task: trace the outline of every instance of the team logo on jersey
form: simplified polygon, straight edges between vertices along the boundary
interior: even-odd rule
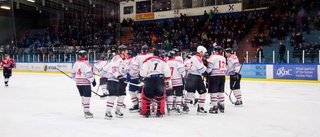
[[[276,76],[277,74],[280,78],[281,77],[288,75],[293,75],[291,74],[292,70],[293,69],[287,69],[286,71],[284,67],[282,67],[278,69],[277,70]]]

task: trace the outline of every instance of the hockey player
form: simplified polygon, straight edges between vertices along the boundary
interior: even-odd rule
[[[211,106],[213,106],[209,109],[209,113],[215,114],[218,113],[218,109],[220,109],[221,112],[224,113],[224,94],[225,78],[225,74],[226,68],[225,70],[226,61],[225,57],[222,55],[223,51],[222,47],[218,46],[217,46],[214,48],[213,55],[210,56],[208,60],[208,66],[207,71],[209,74],[209,79],[207,79],[209,84],[208,85],[208,93],[210,93],[211,102]]]
[[[240,69],[241,67],[238,59],[231,48],[227,48],[226,50],[227,62],[228,71],[230,74],[230,88],[233,92],[236,99],[235,106],[242,106],[242,94],[240,88],[240,84],[241,78]]]
[[[192,56],[192,54],[187,54],[186,57],[185,61],[184,59],[184,64],[186,72],[187,75],[188,73],[188,72],[191,66],[191,62],[190,59]]]
[[[142,66],[143,62],[146,58],[150,57],[149,53],[148,55],[149,48],[147,45],[143,45],[142,48],[140,55],[137,55],[136,57],[130,65],[129,67],[130,69],[129,73],[131,78],[130,83],[137,84],[141,83],[140,82],[139,76],[139,72]],[[129,85],[129,93],[131,97],[131,100],[134,106],[128,110],[132,112],[139,111],[140,98],[141,88],[138,87],[133,85]],[[139,92],[136,92],[137,91]]]
[[[123,113],[119,110],[123,107],[123,102],[125,98],[126,92],[125,93],[126,85],[125,81],[126,79],[126,71],[127,66],[125,62],[125,58],[127,55],[128,51],[126,46],[121,44],[118,48],[118,52],[119,54],[113,57],[111,61],[103,68],[102,74],[103,76],[108,78],[107,86],[109,93],[109,94],[106,105],[106,110],[105,119],[110,119],[113,117],[111,113],[112,110],[114,105],[115,100],[117,99],[117,104],[115,112],[116,117],[123,117]]]
[[[196,90],[199,94],[198,108],[197,110],[198,114],[204,114],[208,112],[206,111],[205,111],[203,107],[205,102],[206,96],[206,89],[203,81],[201,76],[206,70],[207,69],[206,66],[204,66],[202,59],[203,55],[207,52],[206,48],[202,46],[198,46],[197,49],[197,54],[192,56],[190,59],[191,63],[191,67],[190,68],[189,73],[186,80],[186,86],[185,86],[187,93],[185,101],[187,106],[184,109],[184,111],[188,112],[189,110],[188,106],[190,103],[191,99],[192,99],[195,92]]]
[[[76,82],[77,87],[79,92],[82,99],[82,103],[84,111],[84,117],[87,118],[93,118],[93,114],[90,112],[90,108],[91,88],[91,82],[94,88],[95,85],[96,87],[96,83],[93,74],[91,65],[86,61],[87,57],[87,53],[85,50],[81,50],[78,52],[79,58],[74,64],[72,70],[71,76]]]
[[[178,62],[183,64],[183,59],[180,55],[179,49],[175,48],[173,50],[175,53],[175,60],[179,61]]]
[[[175,102],[176,106],[176,109],[177,113],[181,114],[182,112],[181,104],[184,87],[183,83],[183,78],[185,75],[185,68],[183,64],[174,59],[175,55],[176,55],[174,51],[170,51],[168,54],[169,59],[168,59],[167,63],[170,68],[171,72],[171,78],[173,89],[171,90],[167,90],[166,92],[167,100],[168,112],[169,116],[172,110],[173,110],[173,106],[174,96],[176,96]]]
[[[10,58],[10,55],[6,54],[5,53],[5,58],[3,61],[2,59],[1,66],[3,68],[3,72],[5,87],[8,87],[9,78],[11,77],[12,73],[12,69],[15,68],[15,64],[14,60]]]
[[[136,53],[132,52],[134,51],[129,50],[128,52],[128,56],[129,56],[127,60],[128,67],[127,68],[127,81],[134,84],[139,84],[139,71],[137,70],[135,70],[134,63],[136,60]],[[137,92],[138,94],[141,90],[141,87],[140,87],[133,85],[129,84],[129,93],[131,97],[131,100],[133,104],[133,107],[128,110],[131,112],[137,112],[139,109],[139,102]]]
[[[171,73],[170,74],[170,69],[166,62],[158,57],[160,52],[156,49],[154,49],[153,52],[153,56],[148,58],[144,61],[140,71],[140,76],[144,78],[145,82],[145,84],[143,90],[143,95],[141,98],[141,105],[142,103],[141,111],[140,113],[146,117],[150,117],[150,108],[151,102],[154,98],[157,102],[157,110],[156,114],[158,117],[164,115],[165,103],[164,95],[165,87],[165,79],[170,79]]]
[[[103,93],[104,94],[100,97],[103,98],[107,97],[108,93],[107,92],[107,83],[108,79],[107,78],[102,76],[101,73],[101,72],[103,68],[103,67],[107,65],[106,57],[105,55],[101,55],[100,58],[100,60],[96,63],[95,63],[93,68],[93,72],[97,74],[95,75],[100,75],[101,79],[100,77],[100,82],[99,87],[100,85]]]

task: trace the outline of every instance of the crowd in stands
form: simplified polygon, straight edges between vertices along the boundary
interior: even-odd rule
[[[259,51],[262,51],[260,47],[269,46],[273,41],[277,40],[281,41],[288,40],[284,38],[291,34],[290,41],[290,45],[285,46],[292,46],[294,50],[293,53],[293,57],[298,59],[298,63],[302,61],[302,51],[305,50],[305,57],[310,58],[312,62],[314,62],[314,58],[318,56],[320,48],[317,41],[306,41],[304,36],[303,36],[302,32],[306,32],[307,35],[311,33],[311,31],[320,30],[320,13],[318,5],[320,4],[320,1],[296,0],[284,0],[284,2],[280,9],[280,13],[271,13],[270,16],[262,17],[259,19],[257,24],[259,29],[259,33],[255,35],[254,39],[252,39],[252,43],[253,47],[257,47],[257,56]],[[268,30],[266,33],[264,30],[265,25],[267,25]]]
[[[201,44],[205,46],[212,52],[214,43],[222,46],[225,48],[231,47],[232,49],[234,44],[238,44],[244,37],[248,32],[251,27],[255,24],[260,16],[266,16],[265,13],[259,13],[253,12],[249,14],[247,13],[242,13],[237,17],[229,15],[217,15],[216,19],[213,19],[215,15],[212,10],[208,14],[205,10],[203,16],[199,17],[189,17],[186,15],[181,13],[179,18],[158,21],[136,22],[135,21],[133,29],[134,33],[133,45],[142,45],[147,44],[153,47],[161,48],[167,50],[174,48],[195,50],[197,45]]]

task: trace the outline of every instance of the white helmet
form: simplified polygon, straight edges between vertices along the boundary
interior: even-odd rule
[[[202,47],[201,45],[197,47],[197,51],[198,53],[203,52],[203,53],[207,52],[207,50],[203,45]]]

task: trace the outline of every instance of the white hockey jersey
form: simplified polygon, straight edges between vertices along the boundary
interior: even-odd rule
[[[228,59],[227,57],[227,61],[228,73],[230,73],[230,75],[233,75],[235,73],[239,73],[240,69],[240,64],[238,59],[236,55],[232,54]]]
[[[91,65],[87,62],[85,58],[79,58],[74,64],[72,69],[71,76],[76,82],[76,85],[91,85],[92,81],[93,83],[94,78]]]
[[[130,79],[135,79],[139,78],[139,70],[136,70],[134,67],[134,62],[135,62],[137,58],[135,57],[130,57],[132,58],[128,58],[126,61],[128,66],[127,69],[127,73],[131,74],[130,75]]]
[[[166,78],[170,78],[171,76],[171,72],[169,67],[167,63],[163,60],[158,57],[155,56],[147,58],[144,62],[140,70],[140,76],[145,77],[152,77],[152,76],[161,74]]]
[[[211,55],[208,60],[208,65],[207,72],[210,73],[211,76],[224,76],[226,72],[226,61],[225,57],[224,57],[221,55]]]
[[[183,58],[180,56],[175,56],[175,61],[176,59],[179,63],[183,64]]]
[[[189,74],[200,75],[205,72],[207,68],[205,67],[203,63],[202,58],[199,54],[195,54],[197,55],[194,55],[190,58],[191,64],[189,71]]]
[[[102,72],[101,73],[102,76],[108,78],[108,80],[114,81],[118,81],[117,77],[122,76],[124,77],[126,73],[127,63],[126,65],[125,59],[120,57],[120,55],[115,55],[117,56],[114,56],[110,62],[104,67],[103,68]]]
[[[108,62],[105,60],[99,60],[98,62],[94,64],[93,71],[95,73],[97,73],[102,71],[103,67],[106,65],[107,65]],[[100,76],[101,76],[101,73],[100,72]]]
[[[133,77],[139,78],[139,76],[134,76],[137,74],[139,74],[139,72],[142,66],[144,61],[152,55],[149,54],[141,53],[140,55],[136,56],[136,58],[132,63],[132,65],[130,69],[129,74]],[[130,78],[133,79],[135,78]]]
[[[191,60],[187,58],[184,60],[184,64],[187,75],[188,73],[188,72],[191,66]]]
[[[167,61],[168,66],[170,67],[171,73],[171,77],[172,85],[173,87],[178,86],[182,86],[183,84],[183,79],[182,79],[185,75],[185,68],[183,64],[172,58]]]

